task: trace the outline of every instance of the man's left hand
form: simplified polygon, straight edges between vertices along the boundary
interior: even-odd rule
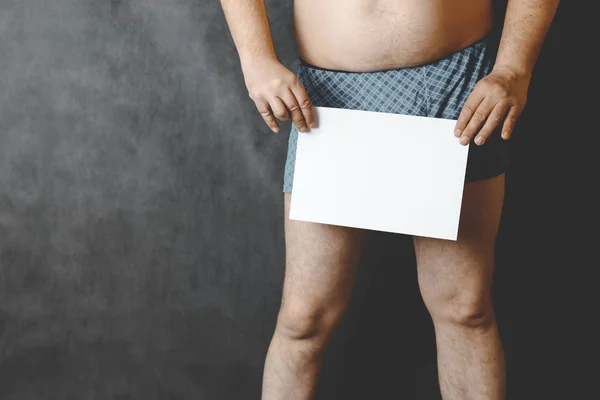
[[[521,113],[526,103],[527,93],[531,75],[519,73],[510,67],[495,67],[492,72],[478,82],[464,104],[455,127],[455,136],[460,138],[460,144],[467,145],[474,136],[476,145],[483,145],[495,128],[504,120],[501,137],[506,140],[510,138],[517,119]]]

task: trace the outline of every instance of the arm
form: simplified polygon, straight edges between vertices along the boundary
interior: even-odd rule
[[[266,59],[277,60],[267,17],[266,9],[264,0],[221,0],[221,4],[242,65],[242,70],[246,66],[257,60]]]
[[[491,73],[479,81],[464,105],[456,125],[455,136],[460,137],[460,144],[467,145],[473,136],[479,131],[475,140],[476,145],[482,145],[496,127],[504,120],[501,137],[506,140],[510,138],[515,124],[526,103],[527,93],[533,69],[543,43],[558,6],[560,0],[509,0],[502,34],[495,64]]]
[[[505,22],[496,61],[495,68],[500,68],[504,67],[511,68],[522,75],[531,76],[534,66],[551,23],[555,15],[560,0],[511,0],[508,4],[506,13]]]
[[[280,63],[276,56],[267,17],[266,9],[264,0],[221,0],[221,5],[239,56],[246,85],[250,96],[269,127],[275,132],[280,131],[275,117],[283,121],[288,119],[290,113],[294,123],[300,132],[306,132],[308,127],[316,127],[311,105],[308,95],[295,74]]]

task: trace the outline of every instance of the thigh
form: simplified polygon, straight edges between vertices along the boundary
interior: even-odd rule
[[[286,193],[284,198],[285,208],[285,239],[286,257],[283,290],[282,308],[301,317],[307,314],[320,314],[330,310],[334,312],[339,312],[341,308],[346,307],[354,281],[357,266],[364,240],[365,231],[360,229],[308,222],[288,219],[291,200],[291,194]]]
[[[463,303],[477,303],[479,297],[489,295],[494,265],[494,253],[496,237],[500,221],[504,196],[504,173],[492,178],[466,183],[462,202],[458,236],[456,241],[419,237],[413,238],[417,263],[419,286],[424,300],[430,311],[433,307],[449,305],[454,298],[463,299]]]

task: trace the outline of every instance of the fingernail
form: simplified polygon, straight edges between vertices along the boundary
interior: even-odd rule
[[[314,122],[310,124],[310,128],[317,128],[316,122],[315,124]]]
[[[465,136],[460,139],[460,143],[463,145],[467,145],[469,142],[469,138]]]
[[[455,137],[459,137],[461,132],[459,129],[456,129],[454,132]]]
[[[301,130],[299,131],[303,133],[307,132],[307,129],[305,127],[303,127],[298,130]]]
[[[475,143],[480,146],[484,143],[484,139],[480,137],[478,137],[475,139]]]

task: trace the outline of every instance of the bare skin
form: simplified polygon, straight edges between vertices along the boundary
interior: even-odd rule
[[[495,242],[504,196],[504,174],[465,185],[458,238],[456,242],[414,236],[420,290],[435,327],[441,393],[444,400],[500,400],[505,398],[505,376],[503,352],[495,320],[491,294]],[[490,0],[295,0],[294,17],[299,54],[307,62],[325,68],[353,71],[367,71],[419,65],[467,47],[490,32],[492,21]],[[365,232],[358,229],[288,220],[291,195],[285,194],[286,268],[282,302],[276,329],[267,354],[264,371],[262,400],[313,400],[323,351],[331,334],[346,309]],[[526,103],[528,87],[535,62],[558,5],[558,0],[509,0],[498,55],[492,72],[478,82],[463,108],[456,124],[455,135],[461,144],[483,145],[496,126],[502,125],[502,139],[509,139],[517,119]],[[291,119],[303,134],[316,125],[310,98],[294,73],[281,64],[275,55],[263,0],[220,0],[239,55],[249,96],[273,132],[280,131],[277,122]]]
[[[504,359],[491,301],[491,284],[493,269],[495,239],[500,219],[504,192],[504,173],[494,178],[465,184],[462,208],[470,211],[461,213],[458,241],[450,241],[419,237],[413,237],[417,259],[418,282],[425,303],[432,317],[435,326],[441,392],[444,399],[504,399]],[[263,385],[263,400],[312,399],[316,387],[322,354],[329,338],[347,308],[365,235],[365,230],[299,221],[289,219],[291,195],[285,193],[286,264],[282,302],[276,327],[266,358]]]
[[[421,294],[434,323],[437,348],[439,382],[443,399],[505,399],[505,367],[502,347],[494,315],[491,287],[494,264],[494,247],[502,210],[504,191],[504,173],[496,177],[466,184],[464,194],[457,242],[420,237],[413,237],[417,262],[418,281]]]
[[[263,391],[262,400],[281,399],[313,399],[314,392],[324,348],[333,330],[339,322],[348,305],[350,294],[354,281],[359,257],[364,243],[365,231],[360,229],[313,223],[288,219],[292,195],[285,194],[285,219],[286,262],[282,301],[275,331],[269,348],[264,370]]]
[[[338,0],[331,1],[313,0],[295,0],[294,5],[294,20],[299,54],[307,62],[324,68],[355,71],[368,71],[417,65],[441,58],[450,53],[468,46],[484,36],[492,27],[493,21],[490,1],[472,0]]]

